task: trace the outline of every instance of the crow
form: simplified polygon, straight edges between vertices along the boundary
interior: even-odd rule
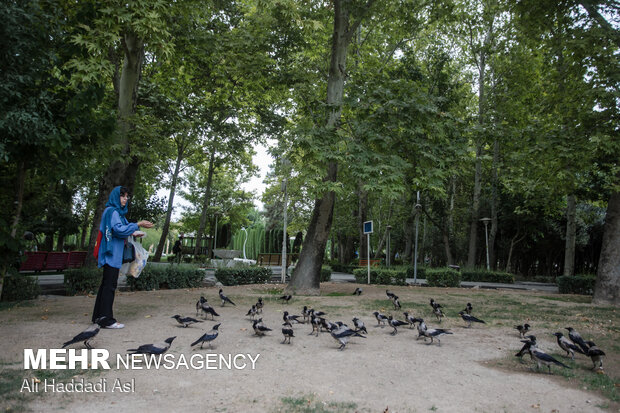
[[[522,325],[517,325],[513,327],[518,330],[521,338],[524,338],[526,334],[530,331],[531,326],[528,324],[526,323]]]
[[[289,311],[284,311],[283,316],[283,320],[286,324],[286,322],[289,322],[304,323],[301,321],[297,319],[301,316],[297,315],[291,315],[287,312]]]
[[[439,308],[443,308],[439,303],[435,302],[435,301],[432,297],[430,300],[430,304],[433,309]]]
[[[214,317],[215,316],[219,316],[219,314],[208,304],[207,299],[205,299],[202,295],[197,305],[199,304],[200,308],[203,313],[205,319],[206,319],[208,314],[211,314],[212,318],[213,321]]]
[[[362,289],[359,287],[357,287],[353,293],[352,295],[356,295],[358,296],[362,294]]]
[[[203,322],[190,317],[182,317],[179,315],[175,315],[175,316],[170,317],[175,319],[179,324],[183,325],[185,328],[192,324],[201,322]]]
[[[264,336],[266,332],[271,331],[273,330],[263,325],[262,321],[262,317],[261,319],[255,320],[254,320],[253,324],[253,328],[255,332],[255,336],[256,335],[260,337]]]
[[[302,314],[304,321],[304,323],[306,319],[310,317],[310,313],[307,306],[304,306],[302,310]]]
[[[527,340],[519,340],[524,344],[521,349],[515,356],[520,358],[520,362],[523,363],[523,359],[522,358],[526,353],[531,355],[530,356],[532,360],[533,359],[532,355],[529,352],[531,344],[532,345],[536,345],[536,337],[532,335],[528,335],[527,337],[526,335]]]
[[[589,347],[588,345],[578,332],[573,328],[572,327],[568,327],[564,329],[567,329],[569,332],[568,336],[573,343],[577,345],[583,350],[584,354],[587,354]]]
[[[198,343],[202,343],[201,344],[200,348],[202,349],[205,342],[209,342],[209,348],[212,348],[211,343],[218,336],[219,332],[219,327],[222,323],[217,323],[219,324],[214,325],[212,329],[211,330],[200,337],[190,345],[192,347],[198,344]]]
[[[532,343],[529,347],[529,352],[532,358],[536,361],[537,365],[537,369],[539,370],[542,363],[548,367],[549,374],[551,374],[551,370],[550,365],[553,364],[566,368],[571,369],[568,366],[555,359],[555,358],[545,353],[537,347],[536,343]]]
[[[399,300],[398,296],[394,296],[394,299],[393,297],[392,302],[394,306],[394,310],[402,308]]]
[[[553,334],[557,339],[557,343],[562,350],[566,351],[566,357],[571,356],[571,359],[574,360],[575,351],[582,354],[585,354],[582,349],[574,344],[570,341],[560,332],[557,332]]]
[[[441,323],[441,318],[445,316],[444,315],[441,309],[442,308],[443,308],[440,304],[436,302],[431,298],[430,300],[430,304],[433,309],[433,313],[437,318],[438,322]]]
[[[604,369],[602,365],[602,360],[605,355],[603,351],[599,349],[593,341],[587,341],[586,343],[589,347],[587,354],[591,359],[593,363],[593,370],[597,368],[597,363],[600,370]]]
[[[281,300],[282,300],[288,304],[288,302],[292,299],[292,295],[284,295],[279,298]]]
[[[137,349],[128,349],[127,352],[134,352],[131,354],[148,354],[159,355],[165,353],[170,347],[172,343],[176,336],[170,337],[160,343],[140,345]]]
[[[395,295],[396,294],[394,294],[388,290],[386,288],[386,294],[388,298],[388,299],[392,300]]]
[[[281,344],[284,344],[288,338],[288,344],[291,344],[291,338],[294,337],[294,332],[292,326],[290,322],[286,321],[286,322],[281,325],[283,325],[282,332],[284,339]]]
[[[460,311],[459,313],[464,321],[468,323],[467,329],[468,328],[470,328],[473,321],[474,322],[487,324],[484,321],[466,313],[464,311]]]
[[[255,305],[257,312],[258,313],[262,314],[262,312],[264,305],[262,298],[263,297],[259,297],[259,298],[256,304]]]
[[[92,349],[90,342],[100,331],[99,325],[97,323],[93,323],[86,329],[72,338],[72,339],[68,341],[63,344],[62,349],[69,345],[79,342],[83,342],[85,347],[88,349]]]
[[[314,309],[310,309],[309,311],[308,309],[309,314],[316,315],[314,316],[320,317],[326,315],[326,313],[322,311],[315,311]]]
[[[431,338],[431,342],[427,344],[431,345],[436,337],[439,346],[440,342],[439,336],[447,334],[453,334],[452,332],[446,329],[433,329],[435,328],[428,329],[423,319],[415,319],[419,321],[418,322],[418,330],[419,334],[417,339],[424,337],[425,342],[427,338]]]
[[[407,312],[404,312],[403,315],[404,315],[406,320],[409,324],[409,328],[413,328],[414,324],[415,326],[416,318],[412,316]]]
[[[251,320],[252,318],[253,320],[257,313],[257,310],[256,305],[252,305],[252,306],[248,311],[246,315],[246,316],[250,316]]]
[[[318,338],[320,328],[321,320],[321,318],[316,316],[313,314],[310,315],[310,320],[312,327],[312,332],[308,335],[312,335],[316,330],[316,335]]]
[[[356,329],[357,332],[362,331],[366,334],[368,334],[368,333],[364,324],[363,321],[362,321],[355,317],[352,320]]]
[[[236,306],[227,296],[223,294],[223,290],[221,289],[219,289],[219,295],[222,301],[222,306],[223,306],[227,303],[229,303],[233,305],[234,306]]]
[[[387,316],[377,311],[373,312],[373,314],[376,318],[379,326],[380,325],[385,325],[386,321],[387,323],[388,318]]]
[[[366,338],[366,337],[351,329],[345,326],[340,327],[336,324],[334,324],[331,329],[330,333],[333,338],[340,343],[339,350],[343,350],[351,337],[357,337]]]
[[[466,305],[465,309],[463,311],[467,314],[471,315],[471,313],[473,309],[472,304],[468,302]]]
[[[397,333],[397,327],[401,326],[406,325],[409,323],[400,320],[394,319],[393,318],[391,314],[388,318],[388,324],[394,329],[392,333],[389,334],[394,335],[398,334]]]

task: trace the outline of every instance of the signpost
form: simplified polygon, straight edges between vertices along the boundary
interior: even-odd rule
[[[363,233],[367,235],[367,268],[368,280],[368,284],[370,284],[370,234],[373,233],[373,221],[367,221],[363,223]]]

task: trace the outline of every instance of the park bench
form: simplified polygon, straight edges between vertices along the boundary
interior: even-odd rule
[[[33,252],[25,252],[26,260],[20,264],[19,272],[26,271],[33,271],[38,272],[44,269],[45,260],[48,252],[42,252],[37,251]]]
[[[45,262],[44,270],[53,270],[60,271],[66,269],[69,258],[69,253],[61,252],[48,252]]]
[[[71,251],[70,253],[69,251],[69,256],[67,264],[67,268],[81,268],[84,264],[86,258],[87,252],[85,251]]]
[[[280,266],[282,262],[282,255],[279,253],[262,253],[258,255],[257,262],[258,266]],[[291,262],[297,259],[297,254],[291,253],[287,255],[287,267],[291,265]]]
[[[359,262],[359,266],[362,267],[366,267],[368,266],[368,262],[370,261],[370,266],[375,267],[380,265],[381,260],[379,259],[372,259],[370,260],[364,259],[360,259]]]

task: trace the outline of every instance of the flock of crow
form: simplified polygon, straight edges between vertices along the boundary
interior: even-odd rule
[[[340,321],[332,322],[327,319],[326,313],[304,306],[300,315],[291,314],[287,311],[283,311],[282,326],[283,343],[291,344],[291,339],[295,337],[293,325],[310,323],[312,330],[309,334],[318,336],[320,332],[328,332],[340,345],[338,350],[343,350],[352,338],[366,338],[367,330],[363,321],[356,317],[352,319],[353,328]],[[429,345],[436,341],[439,346],[441,336],[453,334],[449,329],[429,328],[422,318],[412,316],[407,311],[403,312],[404,320],[400,320],[375,310],[374,314],[378,326],[389,326],[393,329],[390,335],[397,335],[399,327],[407,326],[411,329],[417,326],[418,338],[430,339]],[[574,360],[576,352],[591,358],[594,369],[602,369],[602,360],[605,354],[592,340],[585,341],[573,327],[567,327],[568,338],[560,332],[554,333],[559,347]],[[550,374],[552,364],[566,368],[571,368],[543,351],[537,345],[536,336],[529,334],[531,327],[528,323],[515,326],[524,345],[516,355],[523,363],[523,356],[528,353],[540,371],[541,365],[546,365]],[[202,314],[204,320],[176,315],[172,316],[181,326],[186,328],[193,324],[201,323],[210,316],[212,320],[220,316],[202,295],[196,304],[196,317]],[[262,314],[264,306],[264,301],[260,298],[248,311],[246,315],[250,319],[255,335],[261,337],[272,330],[263,323]],[[136,354],[163,354],[169,349],[175,337],[169,337],[161,343],[147,344],[126,351]],[[63,348],[69,345],[82,342],[86,348],[91,349],[90,341],[98,334],[100,319],[97,322],[63,344]],[[211,344],[218,336],[220,323],[191,343],[191,347],[200,344],[200,349],[207,343],[211,349]],[[473,310],[471,303],[467,303],[464,309],[458,313],[469,329],[475,323],[486,323],[472,314]],[[440,324],[444,316],[443,306],[431,298],[430,303],[432,313]],[[396,310],[400,310],[402,307],[398,296],[386,289],[386,294]],[[220,288],[219,293],[223,308],[226,304],[237,306]],[[279,298],[287,304],[292,299],[292,295],[284,295]],[[358,287],[352,295],[362,295],[362,289]]]

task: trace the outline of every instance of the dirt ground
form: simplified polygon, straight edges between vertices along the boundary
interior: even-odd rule
[[[618,411],[618,406],[599,394],[585,390],[582,384],[568,381],[553,367],[554,375],[537,372],[527,364],[516,367],[513,354],[521,347],[517,331],[505,323],[477,324],[466,330],[457,313],[469,299],[470,290],[394,287],[389,289],[400,296],[403,308],[425,318],[429,326],[438,326],[427,303],[430,296],[452,309],[442,324],[442,328],[451,328],[454,334],[442,337],[440,346],[415,339],[418,331],[401,328],[396,336],[389,335],[391,328],[379,328],[372,314],[375,309],[392,313],[384,288],[363,286],[364,292],[360,297],[349,295],[357,285],[325,283],[320,297],[295,297],[287,305],[278,301],[277,285],[224,287],[225,293],[238,305],[221,307],[217,287],[196,289],[117,293],[114,315],[127,326],[121,330],[102,330],[92,344],[110,351],[111,369],[82,376],[89,382],[105,378],[109,388],[103,393],[41,393],[24,396],[23,406],[32,411],[100,412],[149,410],[155,412],[190,410],[216,412],[337,411],[400,412],[581,412]],[[30,306],[21,306],[0,312],[1,364],[3,369],[23,369],[23,348],[56,348],[88,326],[94,302],[93,296],[42,296]],[[177,362],[182,354],[188,359],[195,354],[260,355],[253,371],[248,360],[246,369],[151,369],[135,370],[116,367],[116,355],[141,344],[162,341],[169,336],[177,336],[169,352]],[[290,345],[281,344],[282,312],[300,314],[304,304],[325,311],[330,320],[350,323],[353,316],[362,319],[368,328],[368,337],[352,339],[344,351],[338,351],[338,345],[328,333],[310,337],[310,324],[294,325],[295,337]],[[195,303],[202,294],[221,316],[187,328],[179,327],[171,315],[195,316]],[[254,336],[250,319],[244,315],[259,296],[265,300],[263,322],[274,330],[263,338]],[[212,348],[189,347],[192,342],[219,321],[221,331]],[[545,331],[536,331],[542,349],[556,351],[552,325]],[[109,389],[116,379],[135,383],[133,391],[120,392]],[[473,311],[486,305],[479,296],[491,298],[499,292],[478,290]],[[537,295],[530,292],[503,292],[528,299]],[[589,368],[591,361],[581,356],[577,363]],[[618,368],[607,361],[606,372]],[[403,320],[402,311],[393,311],[394,315]],[[37,371],[26,372],[26,377],[35,377]],[[13,396],[21,391],[17,385]]]

